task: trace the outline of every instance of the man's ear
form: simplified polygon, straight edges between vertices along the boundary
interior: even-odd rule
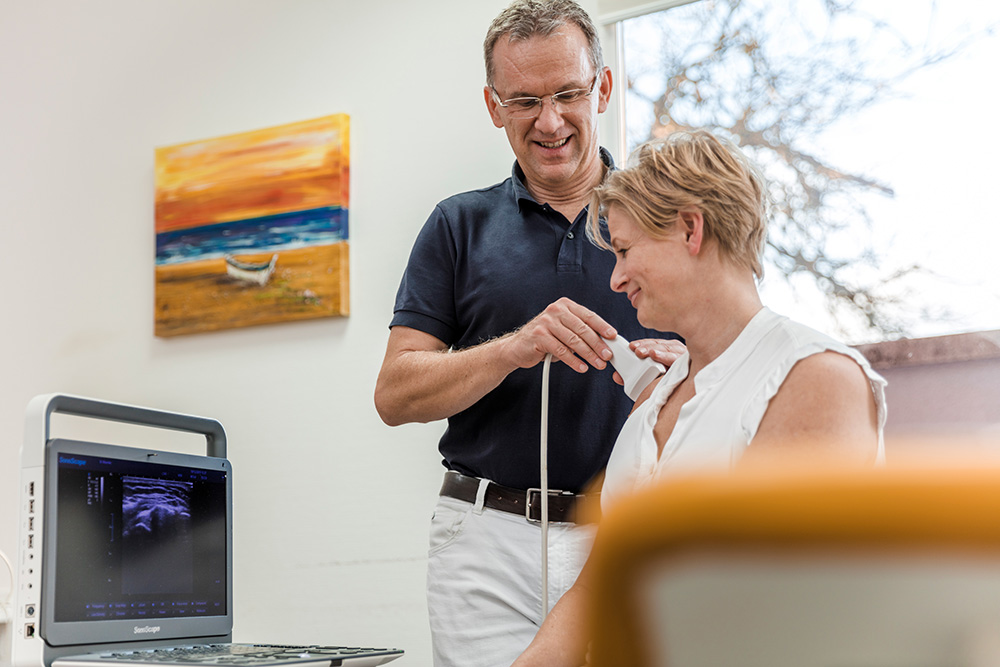
[[[683,231],[686,244],[691,255],[697,255],[700,251],[704,238],[704,219],[701,211],[696,207],[691,206],[681,209],[678,213],[678,223]]]
[[[484,86],[484,98],[493,123],[498,128],[503,128],[504,124],[499,112],[499,106],[495,99],[490,86]]]
[[[598,113],[604,113],[609,105],[613,85],[611,69],[605,66],[599,76],[599,81],[597,85],[597,91],[599,96]]]

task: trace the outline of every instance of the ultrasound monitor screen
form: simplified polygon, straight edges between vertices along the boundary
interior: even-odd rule
[[[108,620],[150,620],[220,616],[227,614],[227,470],[158,463],[154,455],[147,460],[131,460],[67,449],[58,453],[56,494],[54,622],[82,622]]]

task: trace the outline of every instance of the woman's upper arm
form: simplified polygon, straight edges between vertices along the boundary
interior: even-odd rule
[[[827,351],[806,357],[795,364],[768,405],[757,431],[744,457],[751,460],[775,455],[787,457],[822,455],[840,458],[850,462],[874,463],[878,447],[878,411],[870,380],[858,362],[844,354]]]

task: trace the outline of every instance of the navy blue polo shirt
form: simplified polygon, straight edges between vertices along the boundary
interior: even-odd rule
[[[596,247],[586,236],[586,210],[572,222],[546,204],[536,202],[523,184],[523,173],[515,161],[512,177],[494,186],[453,196],[438,204],[417,237],[401,282],[390,326],[406,326],[432,335],[454,349],[471,347],[519,328],[561,297],[567,297],[597,313],[630,340],[667,335],[640,327],[627,296],[611,291],[609,283],[615,260],[614,254]],[[516,369],[496,388],[471,407],[451,417],[438,446],[446,468],[520,489],[540,486],[539,459],[542,363],[531,369]],[[603,372],[591,367],[583,375],[554,360],[550,372],[548,464],[550,488],[578,492],[604,468],[619,431],[633,404],[614,381],[610,365]],[[611,156],[602,149],[602,157],[610,166]]]

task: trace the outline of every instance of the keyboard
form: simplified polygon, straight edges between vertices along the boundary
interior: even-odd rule
[[[303,645],[286,645],[227,643],[153,648],[138,650],[117,650],[59,658],[53,663],[53,667],[65,667],[107,665],[111,667],[124,667],[128,665],[226,665],[236,667],[269,667],[277,665],[293,665],[297,667],[319,665],[327,667],[344,665],[355,666],[383,664],[402,655],[403,650],[386,648]]]

